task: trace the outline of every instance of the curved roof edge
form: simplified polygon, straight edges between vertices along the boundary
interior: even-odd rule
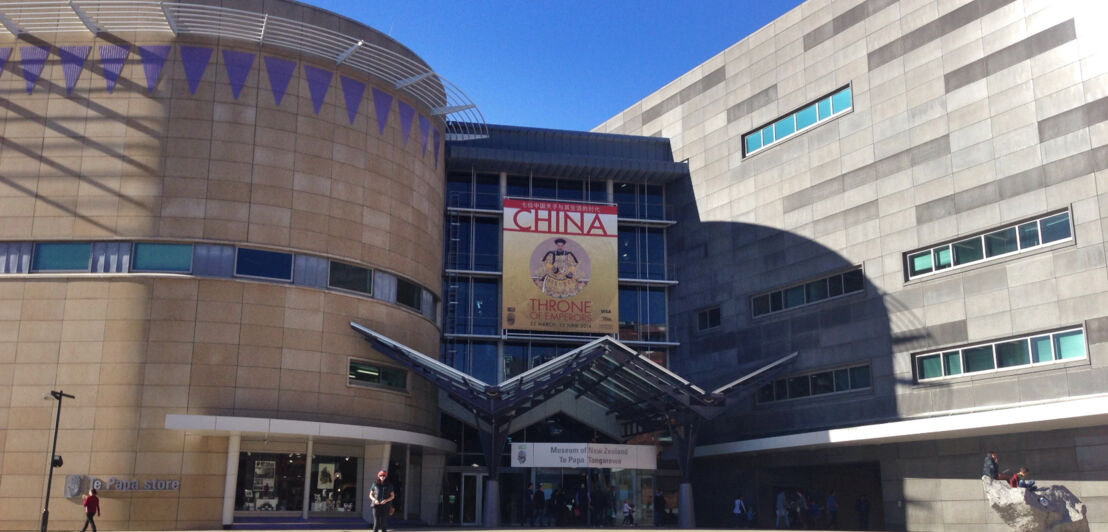
[[[6,33],[24,40],[45,34],[70,33],[90,33],[95,36],[135,32],[172,33],[175,37],[190,36],[239,40],[257,45],[270,45],[321,58],[369,74],[402,91],[429,109],[431,115],[444,123],[445,136],[449,140],[480,139],[488,135],[483,116],[472,101],[456,86],[432,70],[416,54],[405,54],[351,35],[302,21],[264,13],[203,4],[141,0],[44,0],[33,2],[0,2],[0,36]],[[301,4],[289,3],[293,7],[306,7]],[[388,38],[379,32],[363,25],[367,29]]]

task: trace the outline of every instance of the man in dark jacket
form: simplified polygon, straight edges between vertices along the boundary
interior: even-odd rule
[[[997,479],[999,466],[996,452],[988,451],[985,456],[982,475],[992,479]]]

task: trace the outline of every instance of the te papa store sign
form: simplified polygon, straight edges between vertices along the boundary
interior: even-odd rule
[[[511,457],[512,467],[571,468],[632,469],[653,470],[657,468],[656,459],[656,447],[648,445],[630,445],[579,443],[513,443]]]
[[[66,475],[65,497],[75,497],[91,489],[95,489],[102,495],[114,492],[171,492],[180,490],[180,481],[176,479],[144,479],[109,477],[105,479],[80,475]]]

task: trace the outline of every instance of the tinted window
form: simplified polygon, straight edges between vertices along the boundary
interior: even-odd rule
[[[237,248],[236,253],[235,275],[241,276],[265,278],[292,281],[292,254],[245,248]]]
[[[406,306],[415,310],[421,310],[422,304],[422,291],[419,286],[406,280],[397,278],[397,303]]]
[[[329,284],[331,287],[354,291],[367,294],[372,294],[372,271],[366,268],[347,264],[335,261],[330,261]]]

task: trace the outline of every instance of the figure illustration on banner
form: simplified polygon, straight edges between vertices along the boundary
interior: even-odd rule
[[[532,260],[534,283],[547,296],[562,299],[572,297],[579,293],[587,284],[587,278],[588,258],[583,249],[575,243],[560,237],[553,240],[554,249],[549,249],[549,240],[542,242],[536,249],[535,257],[541,249],[547,249],[537,264]],[[572,249],[567,250],[567,243]]]

